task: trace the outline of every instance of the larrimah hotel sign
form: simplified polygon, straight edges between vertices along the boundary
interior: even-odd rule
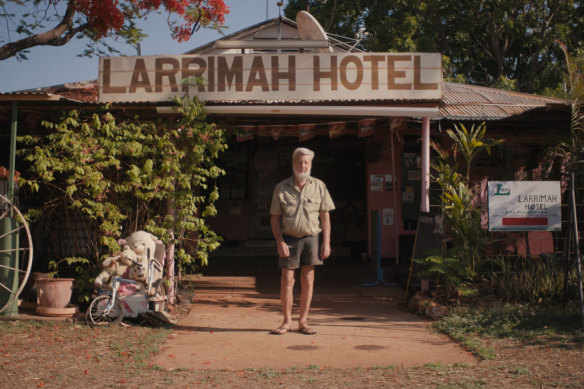
[[[168,102],[175,95],[183,95],[187,92],[204,100],[230,101],[273,100],[284,101],[411,100],[439,100],[442,96],[442,63],[440,53],[291,53],[287,54],[168,55],[133,57],[106,57],[100,59],[99,72],[99,98],[101,102]],[[202,85],[182,82],[191,78],[203,79]]]

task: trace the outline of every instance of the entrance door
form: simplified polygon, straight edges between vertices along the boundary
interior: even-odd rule
[[[252,170],[251,198],[250,239],[270,239],[274,237],[271,232],[270,219],[270,209],[271,201],[274,189],[279,180],[279,166],[278,159],[279,153],[275,151],[267,151],[259,150],[255,153]]]

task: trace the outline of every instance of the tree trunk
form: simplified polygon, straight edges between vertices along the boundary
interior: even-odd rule
[[[175,298],[176,296],[175,291],[174,272],[175,258],[174,254],[175,252],[175,247],[174,243],[167,244],[166,255],[166,271],[168,283],[167,288],[168,304],[172,306],[175,304]],[[175,214],[174,202],[172,199],[168,199],[166,205],[166,214],[171,215],[174,220]],[[170,229],[169,232],[170,241],[173,242],[174,240],[174,230]]]

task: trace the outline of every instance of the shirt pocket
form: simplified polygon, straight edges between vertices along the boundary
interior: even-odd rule
[[[308,213],[318,213],[318,212],[320,208],[320,203],[310,199],[305,199],[304,202],[304,206],[305,206]]]
[[[295,213],[295,211],[297,207],[297,203],[292,199],[288,198],[284,198],[281,202],[282,212],[283,210],[283,215],[288,218],[292,218]]]

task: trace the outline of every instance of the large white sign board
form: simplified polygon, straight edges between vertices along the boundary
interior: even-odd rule
[[[488,181],[489,231],[561,231],[561,187],[559,181]]]
[[[160,56],[125,57],[100,57],[99,74],[99,102],[136,102],[140,101],[167,102],[177,95],[183,96],[187,91],[203,100],[231,102],[258,101],[280,101],[284,102],[305,101],[394,100],[437,100],[442,98],[442,62],[440,53],[291,53],[283,54],[164,55]],[[203,84],[198,86],[184,84],[183,79],[198,78],[203,80]]]

